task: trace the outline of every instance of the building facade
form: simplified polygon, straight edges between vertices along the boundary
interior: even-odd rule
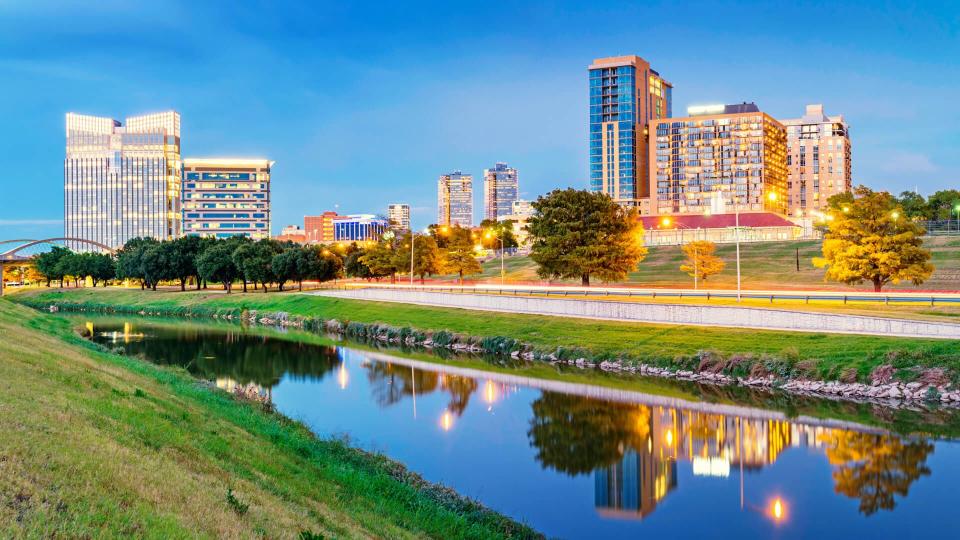
[[[410,207],[408,204],[398,203],[388,205],[388,217],[393,227],[399,230],[410,230]]]
[[[519,199],[513,202],[511,212],[512,215],[518,215],[526,217],[531,217],[535,212],[530,201]]]
[[[672,116],[672,85],[651,68],[648,62],[638,56],[622,56],[596,59],[589,67],[589,154],[591,191],[605,193],[622,205],[644,209],[646,200],[650,197],[648,163],[649,122]]]
[[[304,216],[304,229],[307,242],[312,243],[329,243],[335,241],[334,226],[334,221],[338,216],[337,212],[331,211],[327,211],[318,216]]]
[[[306,243],[306,235],[304,229],[297,225],[288,225],[282,228],[280,234],[274,237],[274,239],[283,242]]]
[[[270,194],[272,161],[264,159],[198,158],[184,159],[183,217],[184,234],[204,237],[227,238],[234,236],[244,236],[255,240],[270,238],[271,232]]]
[[[827,201],[832,195],[852,191],[851,145],[849,135],[849,128],[842,115],[825,116],[822,104],[807,105],[803,118],[781,120],[787,131],[787,177],[788,206],[791,213],[798,217],[808,216],[812,212],[821,212],[827,209]]]
[[[180,149],[180,114],[174,111],[126,118],[125,124],[110,118],[67,113],[66,118],[66,150],[64,164],[64,237],[95,241],[114,248],[122,247],[128,240],[138,237],[150,237],[160,240],[172,239],[181,235],[181,191],[182,167]],[[69,248],[79,251],[96,250],[87,244],[67,242]]]
[[[662,119],[652,122],[649,158],[651,164],[651,213],[655,215],[732,213],[735,209],[744,212],[770,212],[784,214],[787,208],[786,133],[784,126],[751,103],[734,105],[715,105],[689,108],[687,117]]]
[[[357,215],[339,216],[333,219],[334,233],[334,240],[338,242],[367,241],[377,241],[389,227],[389,221],[371,214],[359,214]]]
[[[459,170],[448,174],[440,175],[438,182],[438,214],[437,223],[440,225],[468,227],[472,227],[473,221],[473,198],[472,175],[464,174]]]
[[[484,219],[495,221],[511,213],[513,204],[518,198],[519,193],[518,180],[518,174],[515,168],[508,167],[506,163],[497,162],[494,168],[484,170]]]

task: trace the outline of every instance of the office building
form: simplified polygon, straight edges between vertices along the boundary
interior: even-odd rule
[[[377,241],[389,227],[389,221],[371,214],[359,214],[357,215],[339,216],[333,219],[334,233],[334,240],[338,242],[367,241]]]
[[[784,215],[787,206],[786,185],[786,130],[781,123],[761,111],[752,102],[734,105],[717,105],[689,107],[687,117],[671,118],[653,121],[650,127],[652,135],[649,156],[652,171],[650,210],[653,215],[695,214],[718,214],[739,212],[771,212]]]
[[[515,168],[508,167],[506,163],[497,162],[494,168],[484,170],[484,219],[495,221],[512,213],[512,203],[518,199],[518,174]]]
[[[804,117],[780,121],[787,129],[787,186],[789,211],[795,216],[801,217],[826,210],[829,197],[852,190],[851,162],[851,146],[848,127],[842,115],[828,116],[824,114],[823,104],[807,105]]]
[[[473,198],[472,175],[464,174],[458,170],[451,173],[440,176],[438,182],[438,216],[437,223],[441,225],[471,227],[473,223]]]
[[[530,201],[517,199],[511,206],[511,215],[518,216],[531,217],[535,212]]]
[[[408,204],[397,203],[388,205],[388,217],[391,223],[391,226],[399,230],[410,230],[410,207]]]
[[[184,176],[183,189],[183,214],[184,234],[206,237],[223,238],[242,236],[256,240],[270,238],[271,221],[270,202],[271,170],[274,162],[266,159],[201,158],[188,158],[183,161]]]
[[[318,216],[304,216],[304,228],[307,242],[312,243],[329,243],[335,241],[334,226],[334,219],[339,217],[336,211],[327,211]]]
[[[98,242],[114,248],[122,247],[128,240],[138,237],[150,237],[160,240],[176,238],[181,234],[181,193],[180,114],[174,111],[126,118],[125,124],[110,118],[67,113],[66,118],[66,150],[64,164],[64,236]],[[79,251],[96,250],[87,244],[67,242],[69,248]]]
[[[624,206],[638,207],[643,214],[647,213],[646,203],[649,199],[648,146],[649,122],[672,116],[672,86],[642,58],[633,55],[595,59],[589,67],[589,153],[591,191],[605,193]]]

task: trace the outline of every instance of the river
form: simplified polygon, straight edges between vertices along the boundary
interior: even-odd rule
[[[947,512],[953,502],[947,497],[960,482],[960,444],[946,436],[898,434],[888,431],[882,419],[895,413],[877,409],[878,423],[859,423],[781,412],[792,405],[767,408],[724,402],[691,402],[657,395],[538,380],[432,363],[397,352],[377,351],[361,346],[317,344],[293,335],[236,326],[167,323],[145,319],[80,316],[95,341],[159,364],[177,365],[224,388],[250,384],[281,413],[301,421],[320,436],[346,437],[354,445],[386,454],[427,478],[447,485],[555,538],[908,538],[931,535],[960,538],[960,522]],[[957,426],[955,419],[939,415],[943,424]]]

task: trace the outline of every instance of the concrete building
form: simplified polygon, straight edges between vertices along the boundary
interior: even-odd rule
[[[367,241],[377,241],[389,227],[389,221],[371,214],[356,214],[358,215],[338,216],[333,219],[334,233],[334,240],[338,242]]]
[[[399,230],[410,230],[410,207],[408,204],[398,203],[388,205],[388,217],[393,227]]]
[[[437,224],[450,226],[473,227],[473,198],[472,175],[464,174],[458,170],[451,173],[440,176],[438,182],[438,213]]]
[[[513,202],[511,210],[511,214],[515,216],[521,216],[528,217],[532,216],[535,212],[530,201],[524,200],[517,200]]]
[[[115,248],[122,247],[128,240],[138,237],[151,237],[162,241],[181,236],[181,191],[182,167],[180,149],[180,114],[174,111],[160,113],[126,118],[125,124],[110,118],[67,113],[66,118],[66,149],[64,163],[64,236],[94,241]],[[97,249],[82,243],[67,243],[75,251],[88,251]]]
[[[781,120],[787,131],[787,179],[788,207],[791,214],[797,217],[809,216],[811,212],[821,212],[827,209],[827,201],[832,195],[852,191],[851,148],[849,128],[842,115],[826,116],[822,104],[806,105],[805,114],[800,118]]]
[[[280,234],[274,237],[274,239],[282,242],[287,241],[298,243],[306,243],[306,235],[304,230],[297,225],[287,225],[282,229]]]
[[[318,216],[304,216],[304,229],[307,242],[312,243],[329,243],[335,240],[333,220],[340,216],[334,211],[327,211]]]
[[[639,56],[631,55],[596,59],[589,67],[589,154],[591,191],[605,193],[622,205],[639,208],[642,213],[647,213],[646,203],[651,195],[648,179],[648,138],[650,121],[672,117],[672,85],[651,68],[649,63]]]
[[[651,164],[650,193],[650,213],[654,215],[732,213],[737,209],[741,212],[772,212],[783,215],[787,210],[786,131],[781,123],[761,111],[752,102],[733,105],[716,105],[689,107],[688,116],[651,121],[651,137],[649,159]]]
[[[508,167],[506,163],[497,162],[494,168],[484,170],[484,219],[496,221],[502,217],[512,213],[512,203],[518,199],[519,188],[518,183],[518,174],[515,168]]]
[[[183,161],[184,178],[182,198],[184,234],[204,237],[227,238],[234,236],[244,236],[255,240],[269,238],[271,233],[271,169],[275,162],[265,159],[208,158],[188,158]]]

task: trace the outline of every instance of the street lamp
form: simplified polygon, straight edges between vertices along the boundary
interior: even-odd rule
[[[500,243],[501,267],[501,286],[505,285],[504,284],[505,278],[505,267],[504,258],[505,256],[504,241],[502,232],[498,235]],[[492,230],[486,230],[484,237],[490,239],[494,237],[494,234]]]
[[[670,227],[672,223],[679,231],[680,229],[680,241],[681,251],[684,244],[685,237],[684,234],[684,229],[688,229],[693,230],[693,228],[679,222],[673,223],[669,217],[665,217],[661,219],[661,225],[664,227]],[[699,289],[698,288],[698,251],[695,246],[694,251],[694,280],[695,290]]]
[[[733,203],[735,212],[735,230],[736,252],[737,286],[737,303],[741,302],[742,297],[741,276],[740,234],[739,213],[740,206],[731,192],[731,202]],[[769,201],[773,202],[777,201],[777,193],[772,191],[767,193],[767,197]]]

